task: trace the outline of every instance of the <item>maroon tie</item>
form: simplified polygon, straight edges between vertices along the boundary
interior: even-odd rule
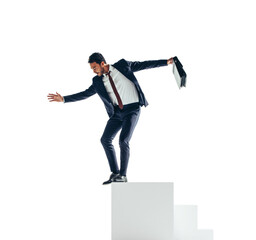
[[[113,80],[111,76],[110,75],[110,71],[106,74],[109,78],[109,80],[115,95],[117,99],[119,108],[122,109],[123,109],[123,104],[116,88]]]

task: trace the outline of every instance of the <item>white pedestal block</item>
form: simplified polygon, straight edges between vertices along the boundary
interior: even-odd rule
[[[173,240],[173,183],[112,183],[112,240]]]
[[[175,236],[178,237],[188,236],[193,235],[196,231],[197,233],[197,206],[191,205],[175,205],[174,208],[174,228]]]
[[[213,240],[213,231],[211,230],[204,230],[198,229],[197,224],[197,206],[191,205],[175,205],[174,208],[174,240]]]

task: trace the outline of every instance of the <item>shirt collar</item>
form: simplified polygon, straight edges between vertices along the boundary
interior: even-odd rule
[[[114,68],[112,65],[109,65],[109,71],[113,72]],[[108,77],[106,76],[108,75],[104,74],[103,73],[104,77]]]

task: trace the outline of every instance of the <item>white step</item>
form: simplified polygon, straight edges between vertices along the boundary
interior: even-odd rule
[[[112,186],[112,240],[173,240],[173,183],[114,183]]]
[[[175,205],[174,208],[174,240],[213,240],[213,231],[204,229],[205,230],[198,229],[197,222],[197,206],[193,205]]]
[[[196,232],[197,230],[197,207],[194,205],[175,205],[174,208],[174,217],[175,221],[174,223],[175,235],[178,236],[183,236],[192,234]]]
[[[174,205],[173,200],[173,183],[112,183],[112,240],[213,240],[213,231],[198,229],[197,224],[197,206],[193,205]]]

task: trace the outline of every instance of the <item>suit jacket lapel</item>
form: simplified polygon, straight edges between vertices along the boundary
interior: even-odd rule
[[[94,78],[94,86],[97,92],[100,96],[106,98],[110,103],[111,101],[104,85],[103,80],[103,76],[98,77],[98,76]]]
[[[120,64],[116,63],[115,64],[111,65],[118,70],[120,72],[126,77],[128,78],[127,73],[129,73],[125,70],[124,66],[120,66]]]
[[[127,78],[134,83],[135,83],[135,78],[134,74],[130,71],[128,65],[127,66],[123,64],[121,64],[118,62],[112,65],[112,66],[118,70],[120,72]]]

